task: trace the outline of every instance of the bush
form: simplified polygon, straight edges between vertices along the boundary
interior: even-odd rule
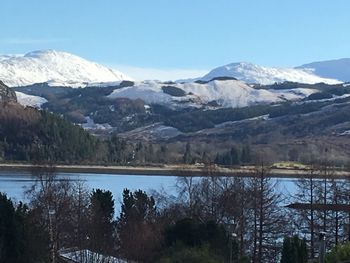
[[[346,243],[338,246],[332,249],[332,251],[326,255],[326,263],[337,263],[344,262],[350,260],[350,242],[348,242]]]

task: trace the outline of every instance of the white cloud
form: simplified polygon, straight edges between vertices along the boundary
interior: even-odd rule
[[[19,38],[15,37],[13,38],[4,38],[0,39],[0,43],[11,44],[21,45],[34,44],[44,44],[62,42],[68,40],[64,38]]]
[[[168,69],[146,68],[139,67],[120,65],[114,65],[109,67],[111,67],[116,69],[122,72],[136,80],[157,80],[166,81],[182,79],[202,77],[204,75],[208,73],[208,70],[184,69]]]

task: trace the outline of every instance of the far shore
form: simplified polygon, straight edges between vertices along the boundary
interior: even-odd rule
[[[54,168],[55,172],[62,173],[85,173],[100,174],[131,175],[144,175],[167,176],[214,176],[247,177],[252,177],[257,174],[255,167],[253,166],[221,167],[216,165],[208,167],[201,165],[176,165],[142,166],[113,166],[91,165],[55,165]],[[278,178],[295,178],[310,177],[310,169],[306,168],[279,168],[271,167],[266,174],[267,177]],[[20,171],[31,172],[37,166],[30,164],[6,163],[0,163],[0,171]],[[331,170],[327,176],[329,178],[344,179],[350,179],[350,172],[342,170]],[[324,178],[323,172],[314,172],[313,178]]]

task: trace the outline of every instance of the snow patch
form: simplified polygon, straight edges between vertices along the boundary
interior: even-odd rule
[[[44,98],[39,96],[28,95],[24,93],[15,91],[16,94],[18,103],[22,105],[28,107],[26,106],[34,107],[40,109],[43,104],[47,102],[48,101]]]
[[[91,117],[87,116],[86,118],[85,116],[86,122],[86,123],[81,124],[81,127],[86,130],[108,130],[113,128],[110,124],[106,123],[102,124],[98,124],[94,123],[93,119]]]
[[[162,88],[164,83],[153,81],[140,82],[131,87],[114,90],[108,97],[111,98],[120,98],[141,99],[148,104],[159,104],[170,107],[201,107],[211,102],[216,101],[219,106],[224,107],[243,107],[256,104],[280,102],[287,100],[297,100],[302,99],[318,91],[313,89],[303,89],[303,88],[283,90],[263,89],[256,89],[248,85],[241,81],[233,80],[215,80],[205,84],[193,83],[177,83],[171,85],[185,91],[186,96],[176,97],[170,95],[163,92]]]

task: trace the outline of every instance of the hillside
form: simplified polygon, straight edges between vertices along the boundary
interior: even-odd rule
[[[8,87],[0,80],[0,102],[9,101],[17,101],[16,94],[15,92]]]

